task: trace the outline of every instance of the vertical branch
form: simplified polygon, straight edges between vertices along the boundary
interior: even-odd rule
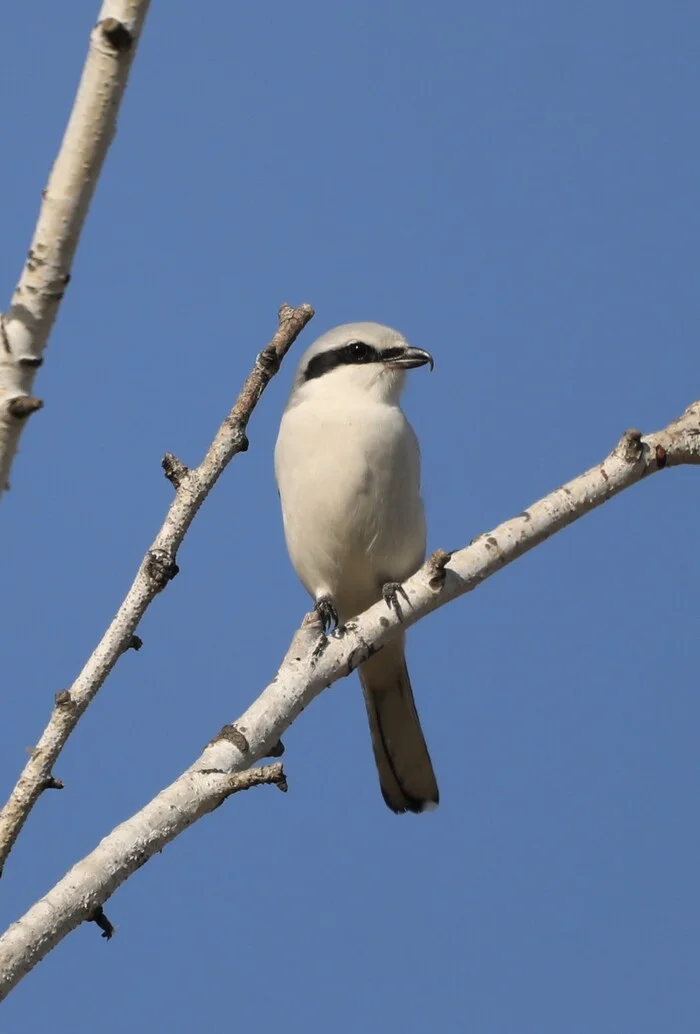
[[[66,288],[83,224],[110,144],[115,133],[117,116],[138,42],[151,0],[105,0],[90,38],[88,54],[66,131],[47,183],[30,249],[7,313],[0,315],[0,496],[6,487],[12,463],[26,419],[43,404],[31,395],[34,378]]]

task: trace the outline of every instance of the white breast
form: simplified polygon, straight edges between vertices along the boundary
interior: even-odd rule
[[[282,505],[285,533],[291,560],[303,584],[314,597],[330,593],[343,620],[378,600],[384,581],[404,579],[416,570],[425,556],[425,523],[420,491],[420,460],[417,439],[398,405],[353,397],[347,400],[305,400],[285,411],[275,451],[275,468]]]

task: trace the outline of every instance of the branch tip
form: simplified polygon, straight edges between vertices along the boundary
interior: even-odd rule
[[[284,769],[281,763],[252,768],[231,775],[231,794],[258,785],[275,785],[285,793],[289,789]]]
[[[162,459],[161,463],[165,476],[177,491],[189,473],[189,468],[183,463],[172,452],[166,452]]]
[[[215,806],[220,807],[228,797],[256,786],[273,784],[278,786],[283,792],[287,792],[288,786],[282,763],[276,763],[271,765],[250,768],[228,774],[216,769],[198,769],[200,775],[210,775],[227,776],[227,783],[218,792],[220,797]]]
[[[307,303],[303,303],[299,306],[295,307],[285,301],[280,307],[278,311],[278,320],[280,324],[293,319],[298,319],[302,321],[302,326],[306,325],[315,315],[315,311],[311,305]]]
[[[35,412],[42,408],[44,404],[40,399],[28,396],[19,396],[8,401],[8,411],[10,415],[18,419],[24,419]]]

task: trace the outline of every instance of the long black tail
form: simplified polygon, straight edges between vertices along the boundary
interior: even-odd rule
[[[399,813],[408,811],[417,813],[435,808],[439,801],[439,792],[431,761],[416,709],[404,655],[403,636],[388,642],[378,653],[363,664],[359,670],[370,727],[373,747],[382,792],[385,802],[392,811]]]

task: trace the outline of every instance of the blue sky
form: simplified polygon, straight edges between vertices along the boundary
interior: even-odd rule
[[[4,798],[44,725],[56,690],[70,683],[112,616],[171,499],[158,464],[165,449],[197,463],[285,302],[311,301],[318,313],[295,352],[332,324],[361,318],[389,323],[435,355],[436,372],[412,374],[405,404],[421,440],[430,547],[457,548],[604,456],[626,428],[659,429],[698,397],[698,9],[691,3],[456,3],[240,4],[154,2],[117,132],[36,388],[47,407],[30,422],[3,506],[3,694],[0,703],[0,787]],[[700,941],[698,797],[698,472],[681,470],[657,475],[576,525],[410,632],[408,660],[443,796],[436,815],[394,817],[380,800],[357,680],[340,682],[311,706],[285,737],[289,794],[266,787],[238,797],[180,838],[130,880],[105,907],[119,934],[107,945],[90,924],[73,933],[4,1003],[4,1029],[94,1031],[265,1027],[289,1033],[473,1031],[479,1034],[688,1034],[697,1030]],[[40,800],[0,882],[0,921],[12,921],[113,827],[179,774],[223,723],[234,719],[271,678],[308,603],[286,558],[272,472],[272,450],[295,359],[293,354],[253,416],[250,452],[236,459],[198,517],[179,557],[181,575],[155,603],[140,628],[145,647],[124,657],[73,736],[55,771],[67,787]],[[27,248],[43,186],[70,108],[97,3],[10,5],[4,17],[1,288],[8,300]]]

